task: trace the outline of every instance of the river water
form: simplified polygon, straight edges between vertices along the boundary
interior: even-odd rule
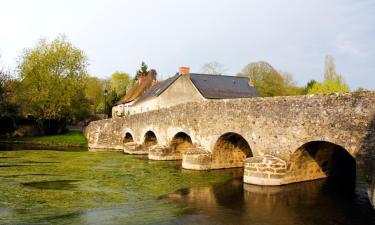
[[[190,171],[181,169],[180,162],[164,162],[150,161],[143,157],[125,155],[118,152],[90,152],[78,149],[44,150],[10,150],[11,146],[2,146],[0,153],[0,224],[174,224],[225,224],[284,225],[290,224],[325,225],[348,224],[368,225],[375,224],[375,213],[367,198],[365,184],[360,176],[352,183],[334,180],[319,180],[278,187],[263,187],[243,184],[241,179],[242,169],[207,171]]]

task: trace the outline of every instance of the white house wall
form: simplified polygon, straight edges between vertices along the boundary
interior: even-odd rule
[[[127,107],[124,105],[115,106],[112,110],[117,113],[112,114],[118,116],[125,115],[133,115],[139,113],[166,108],[180,104],[191,102],[195,102],[202,101],[206,100],[199,92],[190,80],[189,75],[183,75],[174,82],[161,94],[157,97],[151,98],[143,102]]]

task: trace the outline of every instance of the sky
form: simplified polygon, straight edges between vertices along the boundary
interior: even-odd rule
[[[90,64],[88,70],[91,75],[106,78],[116,71],[122,71],[133,75],[143,61],[158,71],[158,79],[164,79],[175,74],[180,66],[189,66],[192,72],[199,72],[205,63],[216,61],[224,65],[227,75],[234,75],[241,71],[249,62],[266,61],[278,70],[292,74],[297,83],[302,86],[312,79],[322,81],[324,72],[324,60],[326,55],[334,56],[337,72],[343,75],[346,81],[352,89],[361,87],[375,91],[375,0],[316,0],[312,1],[290,0],[117,0],[32,0],[0,0],[0,44],[1,64],[8,68],[14,68],[23,49],[34,47],[40,38],[54,39],[60,34],[65,34],[69,41],[86,53]]]

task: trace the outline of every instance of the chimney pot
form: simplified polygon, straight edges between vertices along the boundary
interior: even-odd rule
[[[179,74],[182,75],[189,75],[190,73],[190,68],[188,67],[180,67],[179,70]]]

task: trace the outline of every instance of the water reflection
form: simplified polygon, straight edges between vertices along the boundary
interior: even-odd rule
[[[163,196],[163,198],[193,208],[195,213],[178,218],[180,222],[193,223],[220,224],[270,224],[274,225],[299,224],[323,225],[324,224],[349,224],[368,225],[375,224],[375,214],[368,200],[364,187],[364,184],[359,177],[356,182],[346,181],[331,179],[306,182],[284,186],[272,187],[265,187],[243,184],[241,179],[235,179],[220,186],[214,187],[205,187],[182,189],[174,193]]]

